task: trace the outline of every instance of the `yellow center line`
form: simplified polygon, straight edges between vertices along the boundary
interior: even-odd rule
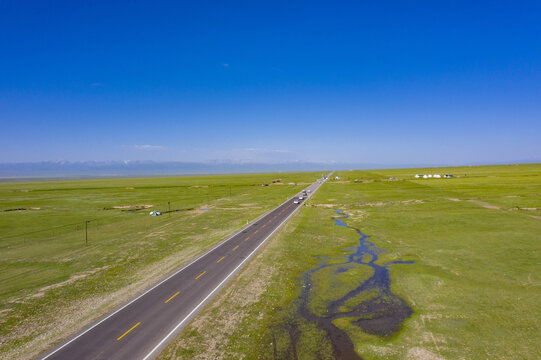
[[[177,292],[168,299],[164,302],[167,303],[176,296],[180,293],[179,291]]]
[[[136,327],[142,323],[140,322],[139,322],[136,324],[131,328],[127,331],[121,336],[118,339],[117,337],[117,341],[120,340],[131,331]]]
[[[205,271],[204,270],[201,274],[196,277],[196,279],[198,279],[207,272]]]
[[[234,249],[233,247],[233,251],[235,251],[239,246],[238,244]]]
[[[216,263],[218,263],[224,259],[226,257],[224,256],[220,258]]]
[[[263,228],[267,225],[265,223],[263,226],[262,224],[262,228]]]
[[[253,233],[258,233],[259,230],[257,230]]]
[[[250,239],[249,235],[244,241],[248,241]]]

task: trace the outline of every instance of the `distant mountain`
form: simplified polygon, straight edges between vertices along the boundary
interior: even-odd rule
[[[381,169],[447,166],[450,164],[381,164],[359,163],[328,163],[306,162],[262,163],[239,163],[222,161],[206,162],[165,162],[143,161],[97,161],[75,162],[60,161],[56,162],[14,163],[0,164],[0,179],[4,181],[32,179],[87,178],[145,176],[199,175],[210,174],[255,173],[288,172],[342,170]],[[516,162],[503,162],[495,164],[535,162],[537,161],[518,161]],[[465,165],[481,165],[479,164],[461,164]],[[461,166],[456,163],[451,166]]]
[[[38,178],[109,177],[138,176],[192,175],[199,174],[255,173],[260,172],[287,172],[329,170],[335,168],[334,164],[298,162],[274,164],[258,163],[238,163],[216,162],[199,163],[191,162],[164,162],[142,161],[109,161],[99,162],[95,161],[79,162],[60,162],[13,163],[0,164],[0,178],[6,180],[24,178]]]

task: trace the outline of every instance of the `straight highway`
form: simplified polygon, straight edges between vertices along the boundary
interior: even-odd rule
[[[39,358],[43,360],[92,359],[153,359],[227,282],[300,207],[306,199],[298,200],[302,192],[256,220],[234,235],[219,244],[188,264],[174,272],[157,284],[129,302],[91,325]],[[323,182],[322,178],[306,188],[309,196],[316,191]]]

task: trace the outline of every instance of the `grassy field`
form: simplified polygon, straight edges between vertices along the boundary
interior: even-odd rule
[[[359,245],[359,235],[351,228],[335,225],[336,210],[343,210],[349,217],[344,222],[370,236],[369,241],[382,251],[376,263],[389,269],[392,295],[404,300],[414,312],[400,324],[399,330],[380,335],[363,331],[359,325],[370,316],[344,316],[332,321],[333,326],[346,333],[361,359],[541,359],[539,343],[541,336],[541,221],[541,164],[530,165],[336,172],[341,179],[327,182],[291,221],[211,304],[162,353],[161,358],[292,359],[331,359],[336,357],[328,332],[302,315],[303,305],[322,318],[345,293],[353,291],[372,275],[372,268],[365,264],[347,265],[335,270],[331,267],[313,272],[307,284],[306,275],[323,264],[343,264]],[[382,290],[372,288],[358,292],[337,309],[344,312],[381,295]],[[414,179],[416,173],[448,173],[456,176],[451,179]],[[395,260],[413,261],[407,264],[390,264]]]
[[[251,220],[281,203],[322,174],[316,173],[291,173],[285,174],[242,175],[185,177],[0,183],[0,359],[30,358],[125,301],[166,274],[202,252]],[[169,211],[169,201],[172,212],[156,217],[148,216],[151,210]],[[282,178],[282,183],[272,185],[272,180]],[[84,244],[88,233],[88,245]]]

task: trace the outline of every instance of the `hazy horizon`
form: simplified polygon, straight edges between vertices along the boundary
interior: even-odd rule
[[[541,163],[539,160],[524,160],[513,162],[507,162],[455,164],[390,164],[360,163],[324,163],[302,162],[264,163],[202,162],[198,163],[182,162],[133,161],[129,162],[118,161],[93,162],[52,162],[0,164],[0,180],[5,181],[16,180],[49,180],[77,178],[105,178],[128,177],[150,177],[175,176],[234,174],[267,173],[285,173],[340,170],[367,170],[433,168],[451,168],[469,166],[513,165]]]

